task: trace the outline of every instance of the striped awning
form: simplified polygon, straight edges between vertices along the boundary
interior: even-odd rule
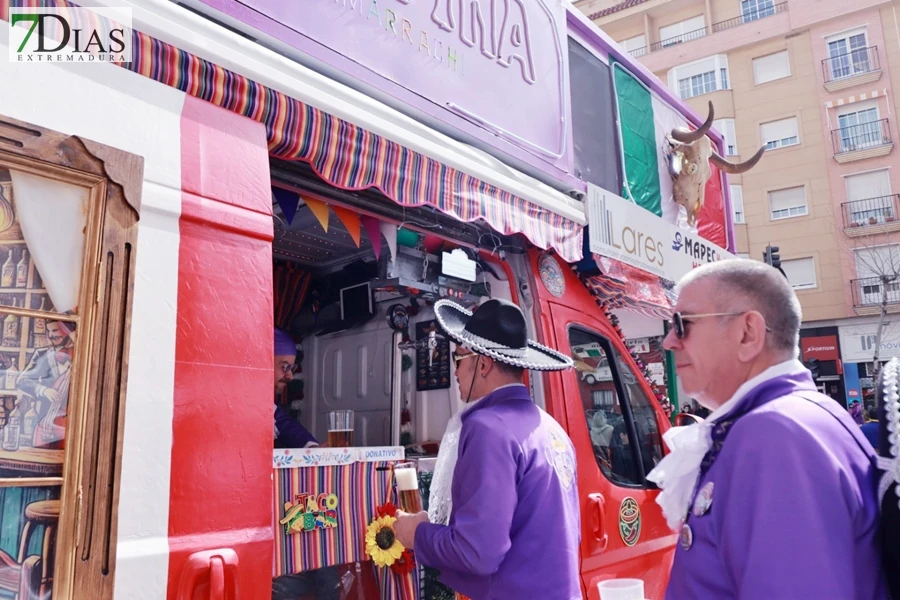
[[[671,317],[673,304],[676,300],[671,290],[672,285],[656,276],[621,262],[594,254],[594,259],[602,274],[582,277],[585,284],[598,301],[613,309],[621,308],[634,311],[649,317],[663,320]]]
[[[266,125],[269,153],[278,158],[307,162],[323,180],[339,188],[349,190],[376,189],[398,204],[411,207],[428,205],[464,222],[483,221],[504,235],[522,234],[538,248],[554,250],[568,262],[582,259],[583,226],[571,220],[506,191],[272,89],[138,31],[133,31],[134,49],[133,62],[117,65]],[[62,0],[0,0],[0,18],[7,21],[9,5],[18,7],[77,6]]]

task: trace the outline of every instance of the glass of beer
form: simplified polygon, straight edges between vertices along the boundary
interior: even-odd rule
[[[398,493],[400,509],[408,513],[419,513],[422,509],[421,496],[418,487],[417,464],[413,462],[402,462],[394,465],[394,474]]]
[[[328,445],[333,448],[342,447],[351,447],[353,443],[354,417],[354,412],[351,410],[337,410],[328,413]]]

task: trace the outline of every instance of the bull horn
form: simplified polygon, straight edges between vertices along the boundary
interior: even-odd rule
[[[704,137],[712,126],[714,119],[714,111],[713,104],[710,100],[707,120],[697,129],[693,131],[678,127],[672,130],[672,138],[679,142],[686,144],[690,144]]]
[[[740,174],[752,169],[759,161],[767,148],[763,146],[749,159],[741,163],[731,163],[714,151],[712,152],[709,161],[723,171],[729,174]]]

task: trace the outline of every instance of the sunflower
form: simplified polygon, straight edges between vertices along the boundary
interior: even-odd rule
[[[366,552],[373,560],[376,566],[383,567],[391,565],[402,556],[404,549],[403,545],[397,540],[393,526],[397,518],[390,516],[383,516],[375,519],[367,528],[365,540],[366,544]]]

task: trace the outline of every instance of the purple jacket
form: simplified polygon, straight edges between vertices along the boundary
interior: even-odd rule
[[[442,582],[474,600],[519,600],[527,598],[546,600],[578,600],[582,598],[579,574],[580,513],[575,473],[575,453],[571,442],[561,429],[556,432],[542,425],[541,411],[535,406],[524,386],[510,386],[491,393],[464,415],[452,488],[452,512],[448,526],[426,523],[416,528],[415,553],[419,562],[440,570]]]
[[[699,516],[693,509],[686,523],[693,535],[689,550],[678,543],[666,600],[727,599],[756,600],[882,600],[887,598],[878,545],[879,511],[876,500],[876,475],[870,447],[849,414],[831,399],[818,393],[808,372],[769,379],[750,391],[734,411],[749,411],[738,419],[728,433],[718,457],[700,481],[696,490],[713,489],[707,511]],[[816,403],[796,396],[812,397]]]
[[[311,445],[317,445],[318,443],[311,433],[302,426],[296,419],[292,418],[289,414],[276,404],[274,410],[274,418],[275,434],[274,447],[279,449],[284,448],[305,448]]]

